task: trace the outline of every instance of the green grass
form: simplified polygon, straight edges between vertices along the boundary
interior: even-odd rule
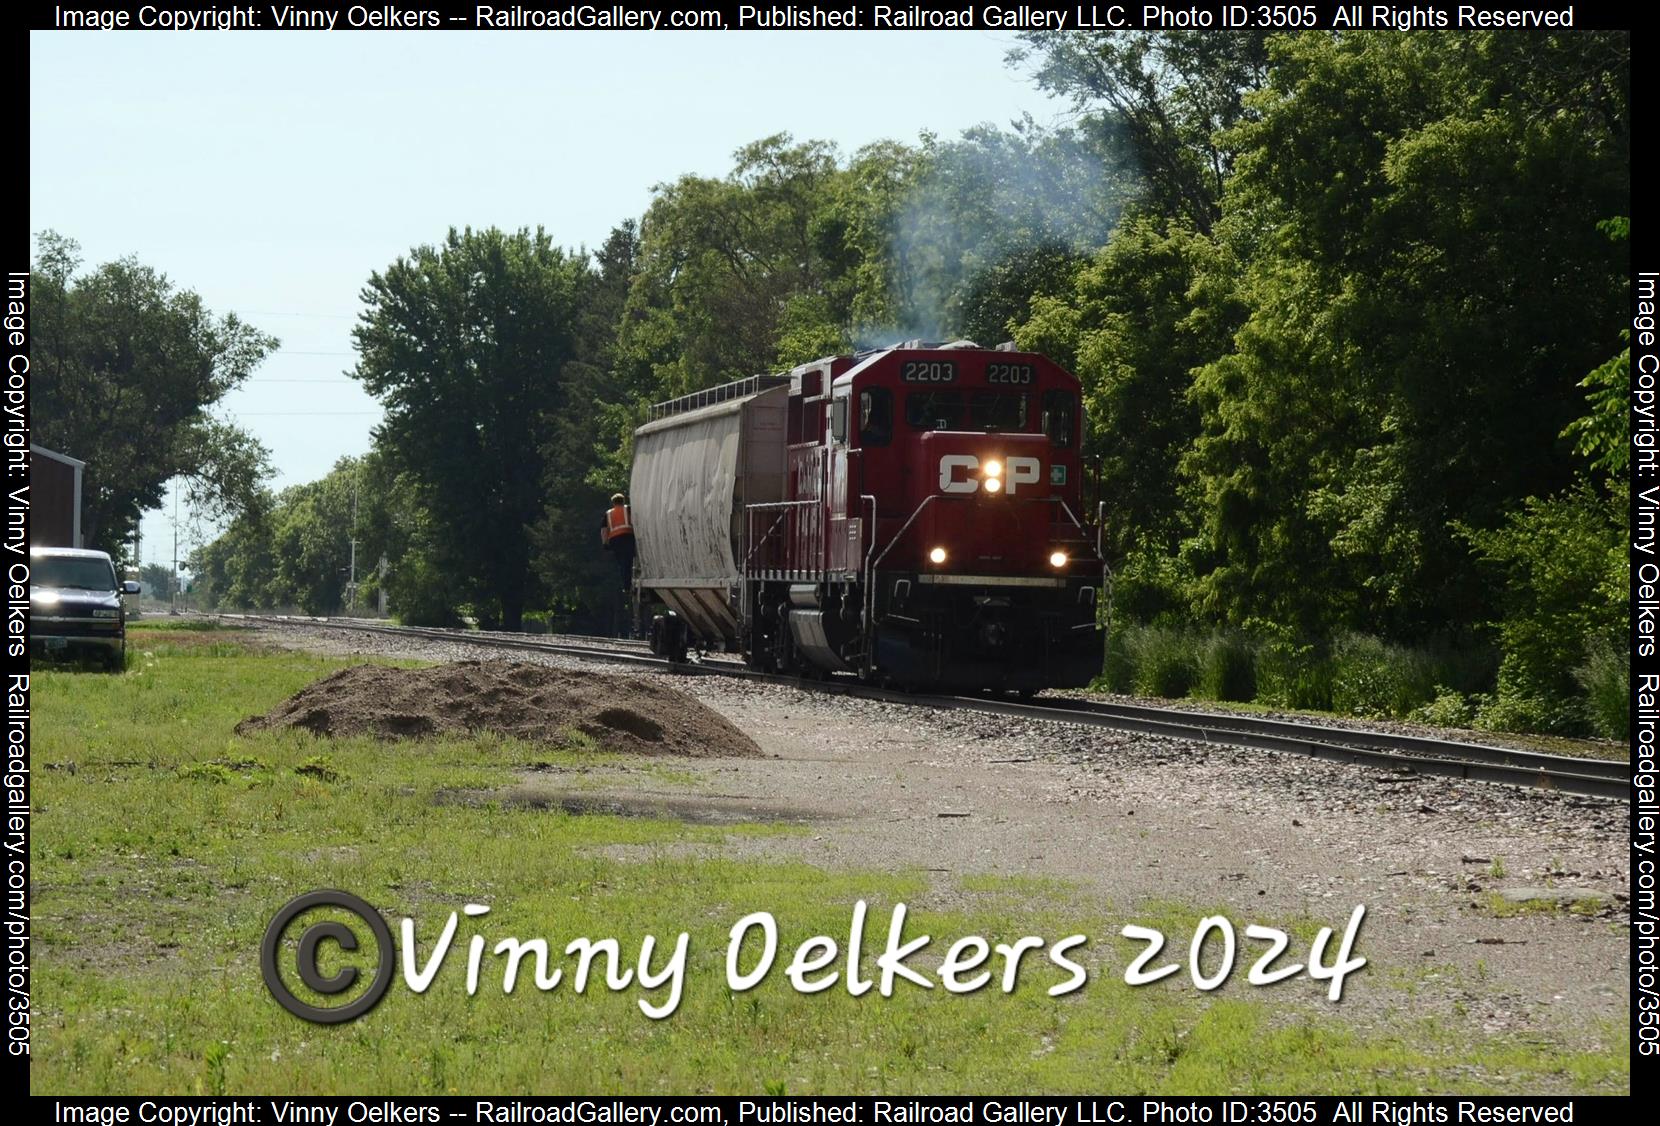
[[[1626,1090],[1629,1046],[1618,1028],[1587,1048],[1483,1038],[1453,1023],[1403,1013],[1386,1031],[1353,1032],[1306,977],[1265,991],[1245,986],[1242,967],[1218,993],[1200,996],[1182,974],[1150,988],[1125,987],[1122,969],[1141,947],[1117,937],[1126,920],[1164,927],[1178,960],[1202,910],[1169,903],[1085,908],[1064,882],[1013,876],[934,883],[925,872],[856,872],[724,856],[723,841],[787,831],[771,826],[712,827],[643,817],[579,816],[491,799],[527,766],[543,772],[581,767],[662,786],[680,772],[499,738],[453,739],[407,744],[290,735],[234,736],[232,726],[346,662],[246,648],[230,636],[203,635],[201,644],[162,644],[157,630],[122,676],[47,670],[35,676],[34,997],[32,1088],[36,1093],[812,1092],[1133,1091],[1157,1092]],[[392,925],[414,918],[423,960],[448,914],[469,902],[491,905],[484,920],[463,920],[456,948],[429,992],[415,996],[398,979],[378,1009],[353,1024],[317,1027],[290,1016],[269,997],[258,972],[258,942],[273,912],[294,895],[320,887],[342,887],[377,905]],[[1089,934],[1090,984],[1064,999],[1044,992],[1066,975],[1035,957],[1012,996],[992,988],[962,997],[903,985],[895,997],[795,994],[782,974],[790,949],[812,934],[846,935],[853,902],[870,901],[869,944],[880,944],[892,903],[915,906],[908,933],[936,936],[915,966],[927,971],[956,937]],[[488,956],[479,994],[464,991],[465,938],[545,937],[556,955],[572,937],[616,937],[631,962],[645,934],[669,944],[682,929],[691,935],[685,997],[673,1016],[653,1022],[638,1010],[639,989],[501,993],[499,960]],[[733,922],[758,909],[779,919],[781,960],[760,988],[734,996],[725,986],[725,944]],[[1351,976],[1347,991],[1398,989],[1382,974]],[[1285,927],[1302,942],[1316,921],[1297,919]]]
[[[1595,896],[1582,899],[1538,899],[1514,902],[1496,893],[1489,893],[1486,898],[1488,911],[1494,918],[1513,918],[1532,915],[1547,915],[1566,914],[1592,916],[1602,913],[1606,908],[1605,902]]]
[[[169,617],[164,613],[159,616],[154,615],[129,620],[129,634],[135,631],[158,632],[221,632],[240,633],[251,632],[252,627],[223,622],[212,618]]]
[[[1263,639],[1228,630],[1207,631],[1187,625],[1120,623],[1109,637],[1102,672],[1092,687],[1107,692],[1222,702],[1230,709],[1284,711],[1310,715],[1402,720],[1439,727],[1502,733],[1506,744],[1545,753],[1609,759],[1629,759],[1625,736],[1630,665],[1623,650],[1598,645],[1574,674],[1585,694],[1579,702],[1528,698],[1501,689],[1495,696],[1496,656],[1489,650],[1434,641],[1414,646],[1389,644],[1377,637],[1350,632],[1323,646]],[[1593,731],[1602,738],[1577,737]]]

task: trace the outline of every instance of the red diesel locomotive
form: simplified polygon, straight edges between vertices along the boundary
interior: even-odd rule
[[[1104,635],[1097,621],[1105,573],[1094,530],[1083,520],[1080,393],[1077,378],[1041,355],[962,343],[936,347],[913,342],[888,349],[815,361],[785,375],[752,377],[661,404],[636,433],[630,508],[638,546],[637,589],[643,606],[667,606],[650,627],[653,651],[683,657],[688,646],[741,652],[756,669],[813,675],[843,672],[907,688],[1033,690],[1086,685],[1101,670]]]

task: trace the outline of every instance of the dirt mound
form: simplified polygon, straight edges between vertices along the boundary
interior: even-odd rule
[[[464,661],[418,670],[365,664],[342,670],[312,683],[266,715],[251,717],[236,726],[239,734],[299,728],[321,735],[369,735],[389,740],[490,731],[536,742],[563,743],[566,731],[581,731],[607,751],[699,757],[759,757],[762,752],[746,734],[703,704],[674,689],[634,677],[570,671],[511,661]]]

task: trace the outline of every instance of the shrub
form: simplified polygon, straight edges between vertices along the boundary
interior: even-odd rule
[[[1332,665],[1314,645],[1299,644],[1283,639],[1276,639],[1264,643],[1256,649],[1255,669],[1258,701],[1272,706],[1314,710],[1330,710],[1332,702]]]
[[[1575,678],[1585,691],[1584,712],[1593,730],[1607,738],[1619,741],[1628,740],[1630,733],[1630,655],[1618,644],[1605,640],[1589,647],[1587,663],[1575,671]]]
[[[457,610],[455,589],[435,565],[423,556],[411,554],[400,561],[387,577],[387,587],[393,612],[402,624],[450,627],[461,624],[461,617]]]
[[[1183,595],[1183,575],[1176,559],[1160,552],[1141,549],[1130,554],[1114,575],[1111,594],[1113,613],[1127,621],[1141,623],[1172,619],[1180,616],[1185,602]]]
[[[1470,727],[1474,720],[1477,706],[1456,690],[1437,684],[1434,700],[1413,710],[1408,717],[1415,721],[1441,727]]]
[[[1348,714],[1373,717],[1400,717],[1433,699],[1437,688],[1436,662],[1430,650],[1392,646],[1370,635],[1350,634],[1339,639],[1333,651],[1332,702],[1333,709]]]
[[[1187,695],[1198,680],[1199,664],[1196,641],[1188,632],[1168,627],[1151,626],[1138,629],[1130,636],[1135,666],[1134,680],[1137,693],[1168,698],[1179,698]]]
[[[1482,730],[1516,733],[1558,731],[1563,709],[1542,697],[1501,690],[1498,694],[1481,701],[1473,725]]]
[[[1102,674],[1096,683],[1108,691],[1126,694],[1135,692],[1135,676],[1136,668],[1133,654],[1129,641],[1129,630],[1121,628],[1110,633],[1107,640],[1105,660]]]
[[[1491,530],[1460,529],[1477,554],[1502,580],[1504,616],[1496,624],[1504,657],[1496,706],[1508,724],[1523,714],[1558,715],[1556,730],[1578,718],[1574,666],[1585,657],[1587,638],[1617,635],[1628,629],[1629,550],[1625,528],[1626,496],[1618,491],[1606,496],[1585,483],[1551,498],[1531,498],[1499,528]]]
[[[1204,645],[1200,657],[1200,667],[1196,695],[1213,700],[1244,702],[1254,700],[1257,690],[1254,650],[1249,641],[1240,635],[1220,632],[1212,635]]]

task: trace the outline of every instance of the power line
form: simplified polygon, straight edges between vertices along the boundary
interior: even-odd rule
[[[243,310],[240,315],[247,316],[262,316],[334,319],[357,320],[356,315],[319,313],[311,312],[290,312]]]

